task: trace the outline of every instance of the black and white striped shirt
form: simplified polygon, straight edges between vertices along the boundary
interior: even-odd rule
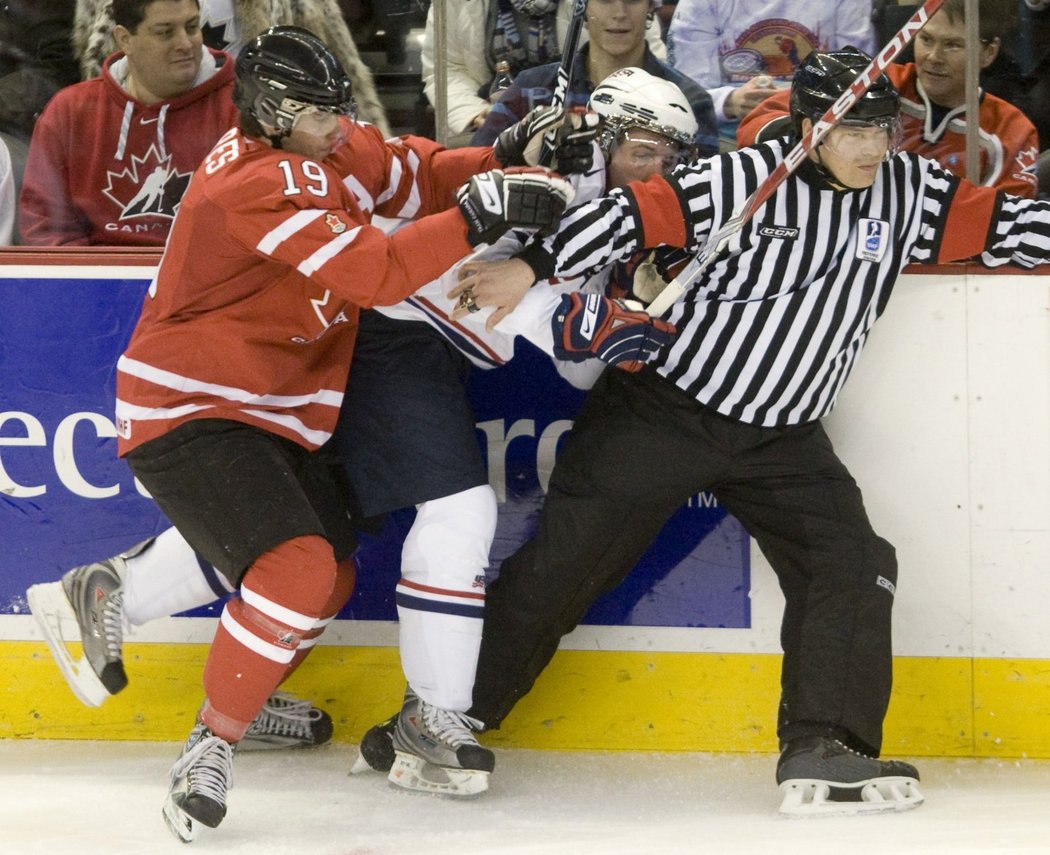
[[[902,152],[884,163],[872,188],[841,193],[822,184],[808,165],[784,182],[670,311],[679,337],[654,363],[658,371],[706,406],[734,419],[762,426],[794,425],[818,419],[829,412],[885,306],[900,270],[909,263],[945,262],[977,255],[991,267],[1012,260],[1029,267],[1050,260],[1050,204],[1003,195],[961,182],[931,161]],[[582,207],[562,221],[559,233],[545,242],[540,256],[527,254],[530,264],[553,265],[553,275],[570,276],[630,254],[655,241],[699,249],[776,167],[786,150],[780,140],[679,167],[669,179],[651,179]],[[687,232],[681,237],[683,214]]]

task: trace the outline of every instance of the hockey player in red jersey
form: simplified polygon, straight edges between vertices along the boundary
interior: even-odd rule
[[[966,112],[966,25],[964,0],[948,0],[915,38],[915,63],[889,65],[885,72],[901,96],[901,148],[933,160],[952,173],[965,178],[967,117]],[[1036,192],[1035,162],[1040,148],[1036,128],[1018,107],[990,93],[981,92],[978,108],[979,173],[974,183],[1032,199]],[[785,90],[764,100],[740,123],[736,142],[743,147],[787,133],[791,127],[789,93]],[[979,16],[980,36],[979,59],[982,69],[990,65],[1000,52],[1000,40],[997,34],[1001,26],[992,3],[982,3]]]
[[[496,238],[507,224],[549,228],[570,198],[566,182],[547,173],[478,172],[497,165],[489,150],[445,151],[431,142],[409,138],[388,144],[372,126],[356,126],[349,79],[329,50],[313,34],[295,27],[277,27],[259,36],[237,57],[235,97],[241,124],[222,138],[191,180],[134,334],[117,367],[118,451],[187,541],[238,588],[240,595],[227,602],[204,670],[205,701],[172,775],[163,817],[180,840],[192,840],[201,826],[216,827],[225,815],[234,747],[280,682],[295,668],[352,591],[354,536],[348,520],[345,475],[325,449],[341,405],[361,306],[397,302],[469,252],[473,244]],[[350,186],[374,200],[376,214],[420,218],[389,238],[371,223]],[[335,153],[348,168],[339,175],[324,160]]]

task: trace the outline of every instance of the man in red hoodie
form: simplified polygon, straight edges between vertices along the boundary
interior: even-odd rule
[[[55,95],[36,123],[28,154],[20,200],[20,223],[24,244],[163,246],[189,179],[220,136],[236,124],[237,114],[232,101],[233,63],[227,54],[203,47],[197,0],[113,0],[114,34],[119,50],[107,59],[100,77],[70,86]]]

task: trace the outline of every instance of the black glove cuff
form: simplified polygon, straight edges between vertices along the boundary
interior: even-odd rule
[[[525,262],[532,270],[537,281],[547,280],[554,276],[556,264],[556,257],[546,250],[539,241],[528,245],[515,256]]]

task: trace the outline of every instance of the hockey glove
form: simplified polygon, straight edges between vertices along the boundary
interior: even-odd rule
[[[563,174],[587,173],[591,168],[593,161],[593,142],[597,136],[599,117],[596,113],[565,113],[561,107],[547,106],[535,108],[517,123],[504,131],[498,136],[493,149],[494,156],[505,166],[534,166],[539,163],[544,137],[548,131],[557,127],[553,167]]]
[[[557,358],[576,362],[595,356],[605,362],[630,372],[637,372],[656,355],[659,349],[673,342],[676,330],[672,324],[651,317],[643,311],[629,311],[621,301],[610,299],[599,294],[584,294],[574,292],[564,295],[552,319],[552,329],[554,337],[554,354]]]
[[[572,200],[574,191],[568,182],[544,169],[513,168],[505,170],[495,170],[475,175],[457,191],[456,197],[462,214],[468,226],[468,239],[473,246],[483,243],[492,243],[511,228],[537,229],[542,234],[553,232],[560,218]]]

